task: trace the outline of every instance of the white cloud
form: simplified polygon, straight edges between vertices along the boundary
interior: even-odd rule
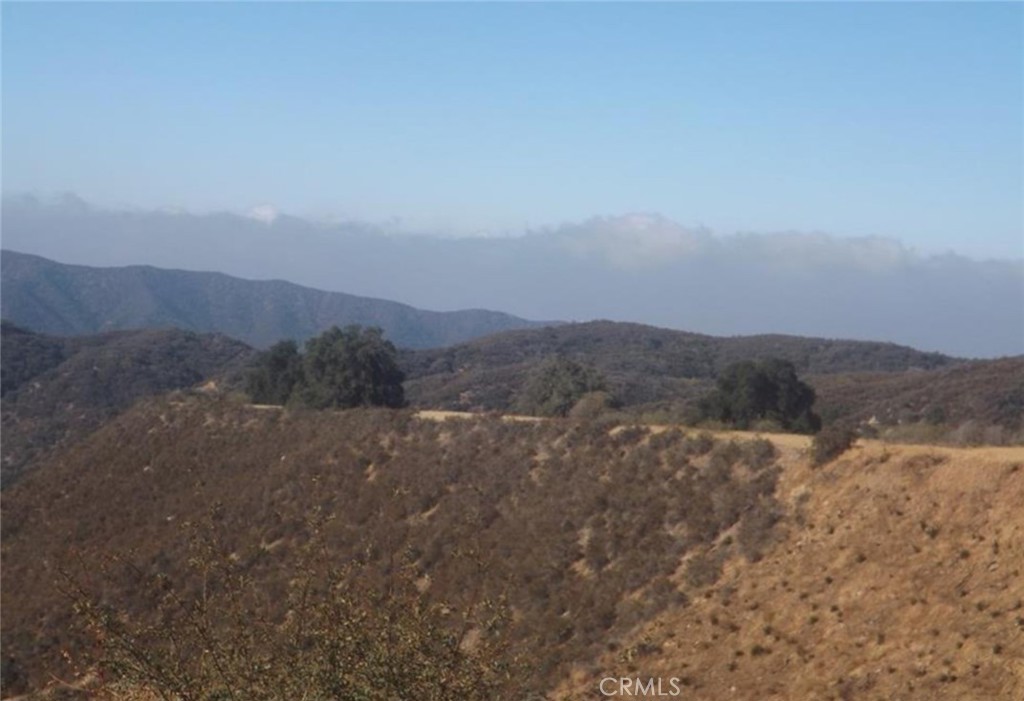
[[[622,216],[593,218],[581,224],[562,228],[554,234],[567,249],[578,255],[599,255],[613,266],[627,269],[634,269],[663,264],[697,253],[712,240],[708,230],[687,228],[658,214],[644,213],[630,213]]]
[[[246,217],[260,221],[266,224],[271,224],[279,217],[279,211],[273,205],[267,204],[263,204],[250,208],[245,214]]]

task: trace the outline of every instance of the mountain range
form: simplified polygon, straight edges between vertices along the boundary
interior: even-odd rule
[[[395,345],[413,348],[444,346],[500,331],[542,325],[499,312],[476,309],[450,312],[427,311],[390,301],[312,289],[279,280],[259,281],[245,280],[218,273],[160,269],[148,266],[101,268],[64,264],[36,256],[5,250],[0,255],[2,263],[0,312],[3,318],[33,330],[56,335],[83,334],[125,329],[171,327],[194,331],[223,333],[259,348],[283,339],[305,340],[331,326],[353,324],[380,326]]]
[[[282,279],[310,287],[391,300],[431,309],[494,308],[527,319],[593,320],[612,319],[719,336],[752,335],[768,333],[884,341],[962,357],[986,358],[1024,354],[1024,260],[975,260],[953,252],[921,253],[889,237],[842,237],[820,232],[721,233],[682,224],[655,213],[627,213],[593,218],[513,235],[452,236],[442,231],[410,231],[399,226],[355,221],[320,222],[283,213],[271,219],[228,213],[103,209],[70,195],[54,200],[7,194],[2,209],[4,247],[71,263],[103,267],[143,264],[183,270],[215,270],[247,279]],[[454,334],[418,344],[442,345],[455,340]]]
[[[612,321],[542,325],[495,312],[424,312],[401,304],[225,275],[148,267],[90,268],[4,251],[2,314],[28,328],[5,321],[0,328],[0,413],[3,429],[2,480],[4,607],[0,680],[6,694],[48,689],[39,698],[90,698],[95,642],[83,634],[63,581],[116,614],[117,625],[133,622],[164,638],[154,599],[206,591],[207,577],[192,570],[201,527],[217,539],[206,553],[219,552],[268,607],[255,614],[276,621],[322,515],[323,557],[365,582],[389,583],[400,553],[418,594],[439,612],[471,611],[480,600],[506,606],[508,657],[529,667],[508,698],[590,698],[608,669],[674,679],[693,696],[795,698],[1017,699],[1021,690],[1020,547],[1024,356],[979,361],[890,343],[782,335],[718,336]],[[376,323],[398,342],[409,408],[326,411],[254,405],[237,389],[257,350],[282,337],[305,339],[330,323]],[[857,425],[863,437],[836,459],[812,465],[810,437],[672,426],[730,363],[763,358],[785,358],[814,389],[825,424]],[[600,372],[618,403],[593,416],[525,421],[486,413],[510,411],[533,373],[557,356]],[[467,619],[466,642],[497,620]],[[900,445],[905,438],[947,445]]]

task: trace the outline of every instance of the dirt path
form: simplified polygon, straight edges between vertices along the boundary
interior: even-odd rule
[[[954,456],[967,454],[991,460],[1024,460],[1024,446],[955,446],[928,444],[909,444],[889,443],[877,440],[859,439],[856,444],[858,448],[875,453],[898,449],[910,453],[924,453]],[[653,424],[646,427],[656,434],[671,429],[679,429],[689,433],[708,432],[719,438],[742,440],[750,440],[754,438],[767,438],[779,447],[794,450],[806,450],[810,448],[812,436],[788,433],[772,433],[730,430],[724,431],[711,431],[680,425],[671,425]],[[487,415],[469,412],[433,410],[422,410],[414,414],[417,418],[434,421],[479,419]],[[501,415],[502,420],[512,422],[538,422],[548,420],[540,417],[509,414]]]

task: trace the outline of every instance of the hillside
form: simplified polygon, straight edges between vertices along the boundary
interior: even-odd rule
[[[818,472],[794,461],[782,472],[777,489],[788,509],[783,536],[759,561],[729,560],[719,581],[690,597],[691,606],[674,608],[637,627],[620,645],[634,653],[625,664],[630,676],[661,678],[680,677],[693,698],[786,700],[799,699],[1013,700],[1024,697],[1024,520],[1019,506],[1024,502],[1024,449],[939,449],[932,447],[893,447],[867,443]],[[623,656],[609,652],[569,676],[558,689],[567,699],[590,699],[602,671],[623,669]]]
[[[200,592],[187,575],[189,524],[212,519],[224,553],[261,584],[271,607],[288,580],[311,513],[332,517],[321,527],[333,561],[361,563],[363,576],[388,578],[402,552],[411,558],[424,595],[460,611],[481,598],[505,598],[512,611],[507,635],[528,666],[507,695],[592,698],[602,676],[676,676],[694,698],[794,698],[1017,699],[1024,690],[1022,617],[1024,450],[1011,448],[959,449],[863,444],[833,463],[812,471],[803,437],[712,436],[559,421],[509,422],[493,418],[425,420],[404,411],[291,412],[251,407],[209,397],[180,395],[141,403],[2,493],[5,686],[12,693],[88,667],[88,647],[75,629],[69,603],[52,585],[58,569],[70,570],[108,604],[144,618],[150,605],[137,577],[163,573],[184,592]],[[139,568],[101,576],[97,565],[115,553],[125,555]]]
[[[287,337],[302,341],[333,325],[355,324],[380,326],[396,345],[413,348],[444,346],[500,331],[541,325],[506,314],[479,309],[448,312],[425,311],[394,302],[308,288],[278,280],[266,281],[245,280],[218,273],[169,270],[145,266],[101,268],[62,264],[41,257],[4,250],[2,254],[2,317],[38,332],[62,335],[83,334],[122,329],[175,327],[198,332],[219,332],[261,348]]]
[[[775,357],[792,361],[801,375],[812,375],[859,372],[898,372],[946,367],[959,361],[937,353],[925,353],[895,344],[773,335],[737,337],[716,337],[634,324],[601,321],[498,334],[448,348],[408,352],[402,356],[407,375],[407,395],[414,404],[457,410],[471,409],[506,410],[512,406],[523,381],[535,367],[553,355],[564,355],[593,366],[606,376],[613,392],[627,407],[665,402],[684,402],[706,391],[716,373],[734,361]]]
[[[57,337],[32,333],[4,321],[0,330],[0,386],[0,418],[4,435],[0,479],[5,486],[55,445],[72,443],[141,398],[192,386],[213,376],[240,370],[253,353],[247,345],[221,335],[199,334],[175,329],[126,331],[77,337]]]
[[[977,361],[926,371],[909,371],[902,373],[847,373],[809,377],[818,394],[818,409],[825,418],[841,417],[854,422],[874,421],[881,427],[904,424],[923,424],[940,430],[944,427],[958,427],[967,442],[999,443],[1001,439],[1024,428],[1024,356],[986,361]]]

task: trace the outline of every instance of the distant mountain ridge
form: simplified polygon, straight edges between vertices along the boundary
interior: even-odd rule
[[[500,312],[478,309],[444,312],[428,311],[391,301],[313,289],[278,280],[247,280],[220,273],[171,270],[148,266],[96,267],[64,264],[37,256],[2,250],[2,318],[38,332],[60,335],[74,335],[126,329],[174,327],[193,331],[223,333],[257,347],[265,347],[287,337],[301,341],[333,325],[358,324],[380,326],[388,338],[400,347],[425,348],[446,346],[501,331],[546,325]]]
[[[881,340],[962,357],[991,358],[1024,354],[1024,259],[979,261],[954,254],[928,255],[908,249],[894,239],[793,232],[737,234],[694,229],[653,213],[603,217],[507,236],[452,236],[452,232],[404,231],[401,227],[356,221],[320,222],[283,214],[270,221],[222,212],[199,214],[182,211],[113,210],[96,207],[70,195],[54,200],[4,195],[2,206],[3,247],[60,261],[95,266],[154,265],[164,269],[214,270],[245,279],[286,280],[316,289],[336,290],[433,309],[494,308],[528,319],[584,320],[606,318],[722,336],[780,333],[809,337]],[[455,342],[453,335],[431,342],[436,345]]]

